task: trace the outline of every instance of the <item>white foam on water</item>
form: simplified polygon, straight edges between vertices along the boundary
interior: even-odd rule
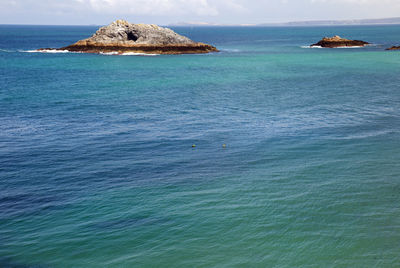
[[[99,52],[99,54],[104,55],[118,55],[121,53],[115,52]]]
[[[367,46],[377,46],[375,45],[368,45],[364,46],[344,46],[336,47],[334,48],[346,49],[361,48],[363,48]],[[301,46],[301,48],[323,48],[325,47],[319,46]]]
[[[16,52],[12,50],[3,49],[0,49],[0,52]]]
[[[73,52],[66,50],[48,49],[44,49],[46,50],[19,50],[19,52],[28,53],[85,53],[83,52]],[[129,52],[125,53],[113,52],[99,52],[100,55],[114,55],[133,56],[156,56],[160,54],[155,54],[139,53]]]
[[[341,47],[337,47],[335,48],[344,49],[349,49],[358,48],[362,48],[366,46],[339,46]]]
[[[144,53],[128,52],[123,53],[115,52],[99,52],[99,54],[104,55],[111,55],[128,56],[156,56],[160,54],[150,54]]]
[[[307,48],[305,49],[314,48],[324,48],[320,46],[301,46],[301,48]]]
[[[79,53],[77,52],[71,52],[67,50],[61,50],[51,49],[48,49],[44,50],[20,50],[20,52],[29,53]]]
[[[220,51],[225,52],[232,52],[237,53],[241,51],[238,49],[223,49]]]
[[[157,56],[161,54],[153,54],[141,53],[129,52],[125,52],[127,53],[123,53],[119,55],[126,56]]]

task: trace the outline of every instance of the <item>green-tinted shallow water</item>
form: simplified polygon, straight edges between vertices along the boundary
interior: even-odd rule
[[[90,35],[96,27],[0,26],[0,267],[399,267],[400,260],[400,53],[383,51],[385,47],[399,43],[400,26],[289,28],[175,28],[178,32],[217,46],[223,51],[218,54],[144,57],[73,54],[45,54],[24,52],[39,47],[59,47]],[[377,45],[360,49],[311,49],[301,48],[333,33],[368,41]]]

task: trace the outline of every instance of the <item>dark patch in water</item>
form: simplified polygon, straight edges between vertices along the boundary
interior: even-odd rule
[[[4,196],[0,197],[0,217],[7,216],[14,216],[27,213],[27,214],[49,209],[53,209],[66,206],[63,198],[58,195],[45,195],[38,193],[22,193],[20,194]]]
[[[0,258],[0,267],[3,268],[50,268],[49,266],[40,264],[23,264],[16,262],[13,261],[9,258]]]
[[[100,222],[92,225],[93,228],[107,230],[124,229],[129,228],[140,227],[138,226],[148,225],[163,224],[169,222],[169,220],[161,218],[153,217],[137,217],[135,218],[119,219]]]

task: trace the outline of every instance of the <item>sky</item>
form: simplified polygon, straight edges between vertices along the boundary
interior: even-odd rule
[[[102,25],[107,24],[117,19],[125,19],[133,23],[151,23],[165,25],[183,22],[201,22],[223,24],[252,24],[282,22],[318,20],[363,19],[379,18],[400,17],[400,0],[0,0],[0,24],[37,24],[60,25]]]

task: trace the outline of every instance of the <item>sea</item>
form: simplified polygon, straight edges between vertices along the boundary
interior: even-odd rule
[[[216,46],[221,52],[198,55],[108,55],[73,53],[34,53],[37,48],[63,47],[94,34],[98,26],[44,26],[0,25],[0,267],[32,268],[107,267],[400,267],[400,52],[384,50],[400,43],[400,25],[300,27],[171,27],[178,33]],[[309,48],[323,37],[334,35],[371,42],[369,47],[343,49]]]

